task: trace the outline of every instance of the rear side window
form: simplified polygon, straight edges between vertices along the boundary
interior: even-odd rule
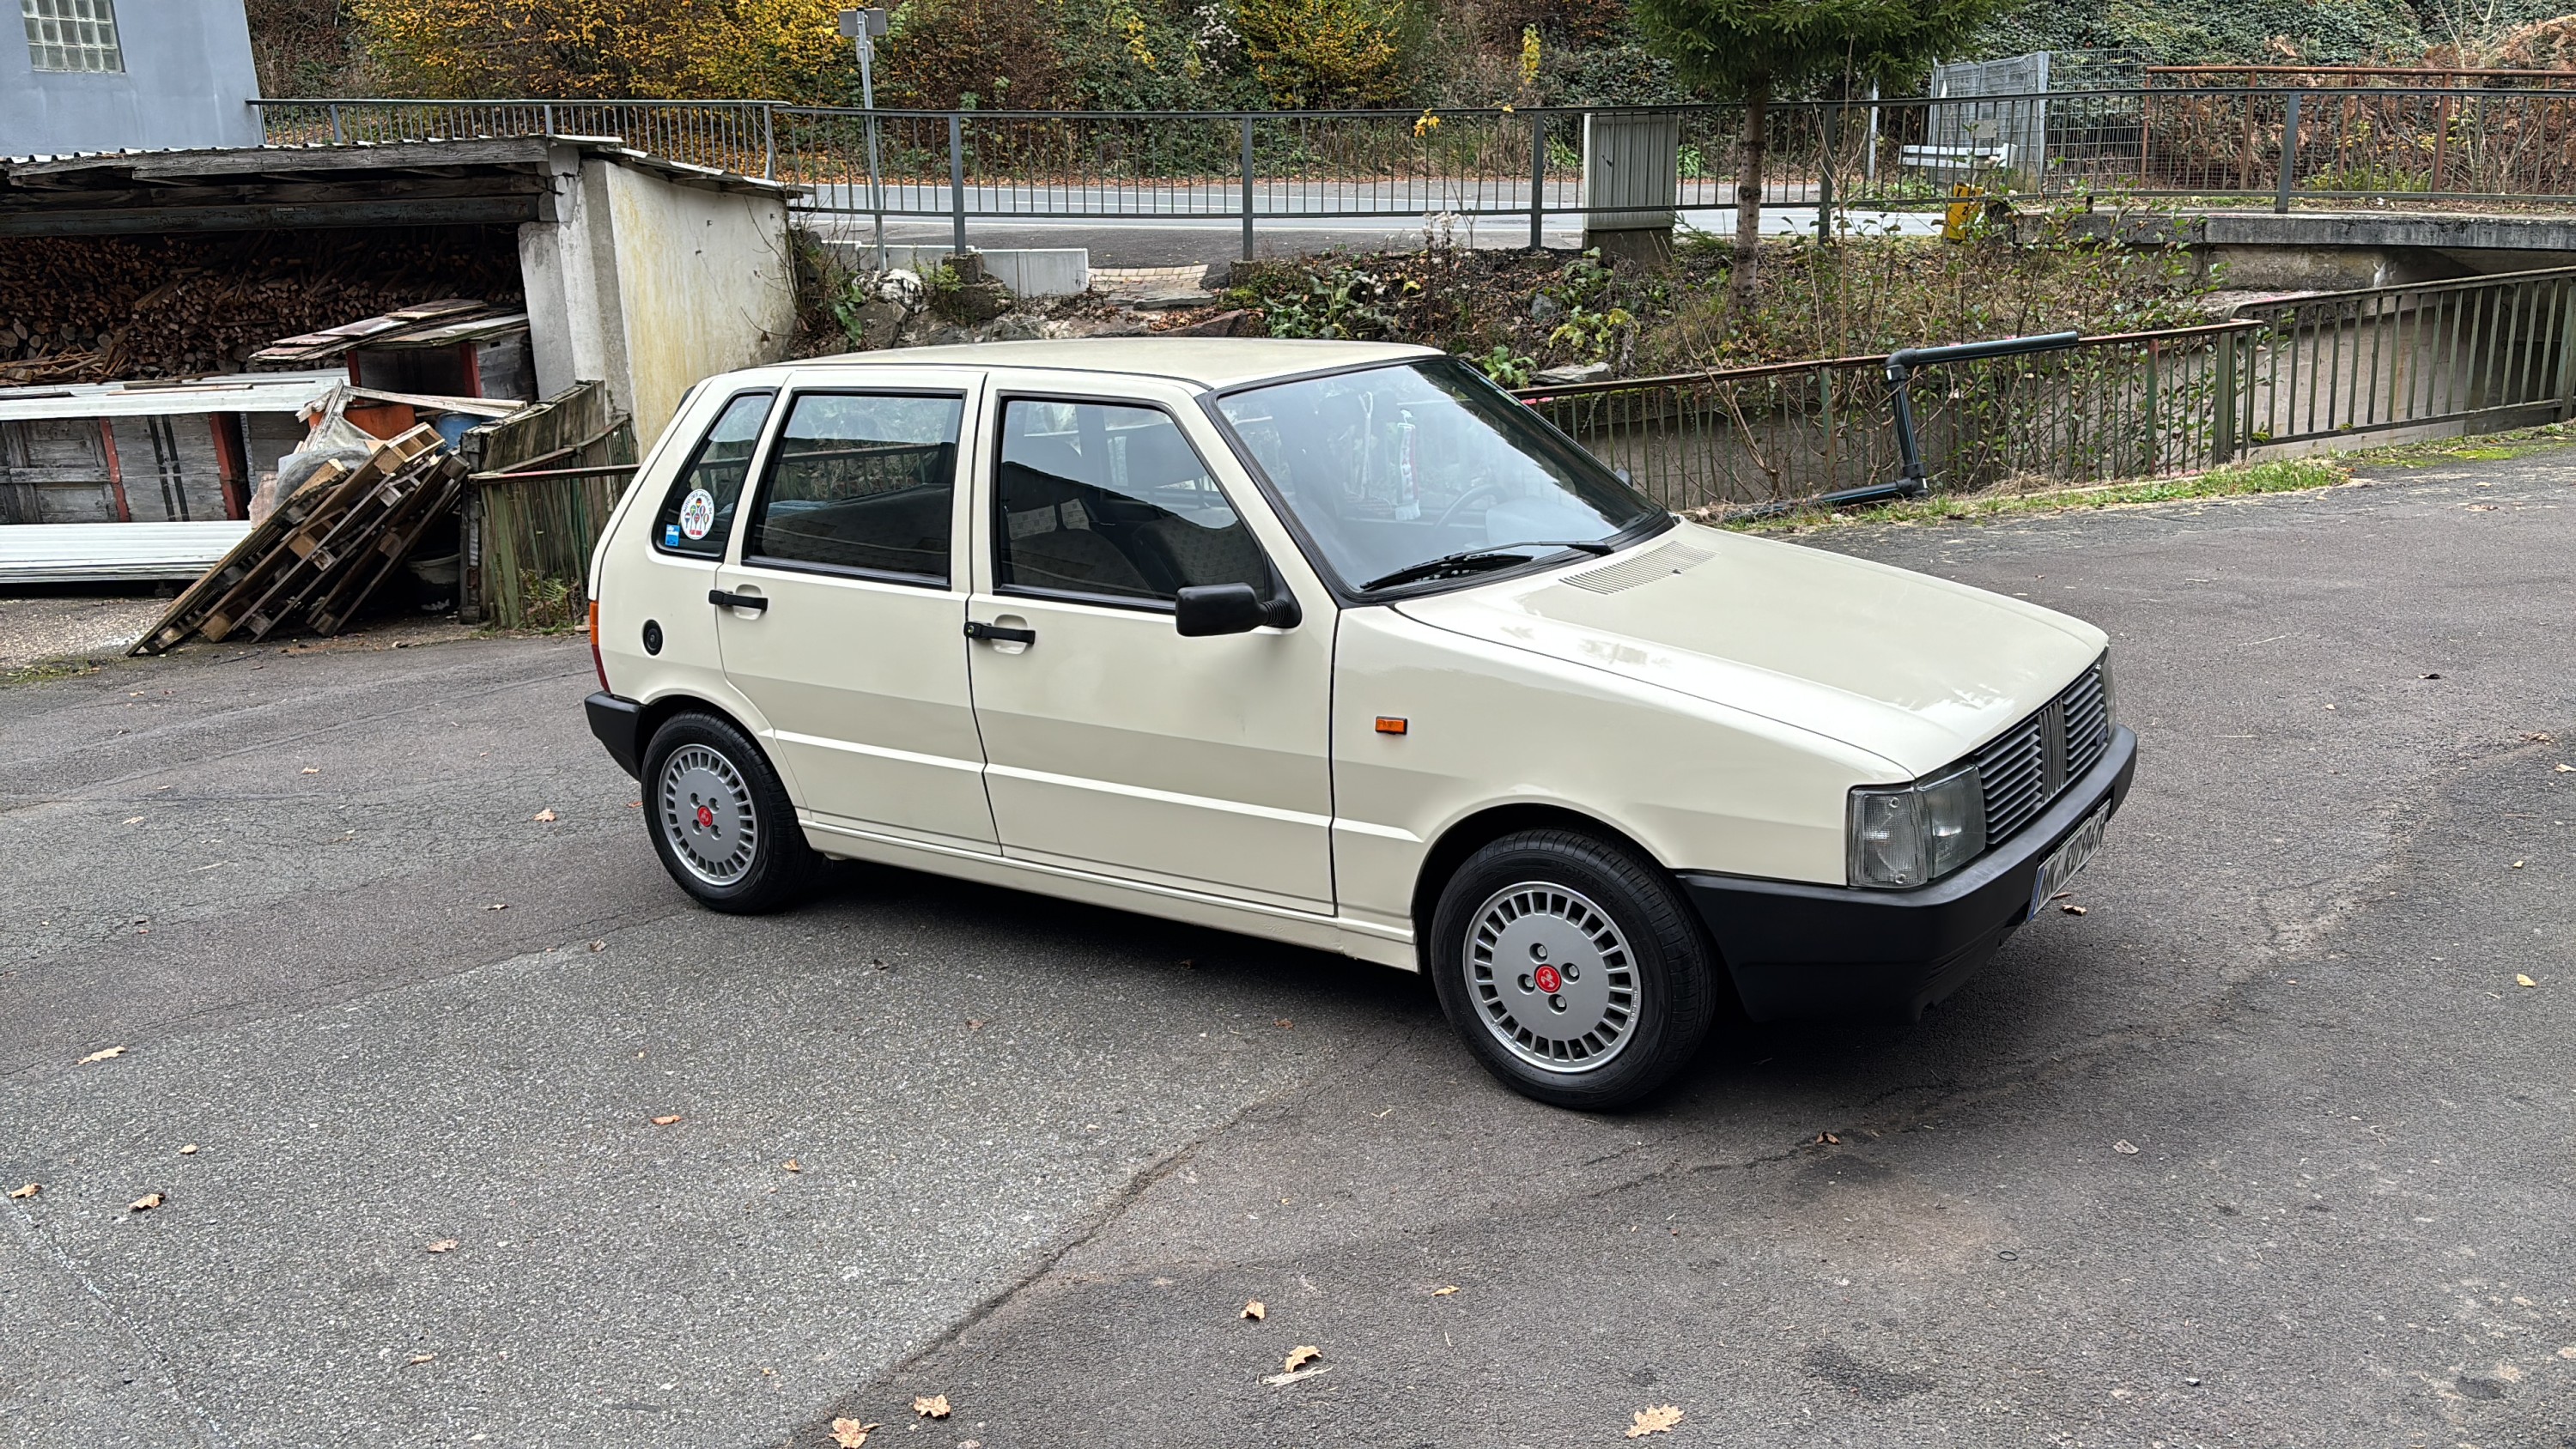
[[[746,538],[745,559],[770,564],[848,569],[943,585],[949,581],[952,505],[963,404],[962,397],[802,392],[792,403]]]
[[[712,560],[722,558],[751,460],[774,394],[764,391],[741,394],[729,401],[669,488],[654,519],[653,536],[656,547],[665,552]]]
[[[1265,557],[1178,426],[1163,411],[1141,406],[1017,398],[1005,404],[996,491],[998,584],[1005,588],[1169,601],[1185,586],[1244,582],[1267,594],[1271,577]]]

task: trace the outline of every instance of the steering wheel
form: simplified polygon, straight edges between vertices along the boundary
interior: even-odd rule
[[[1488,483],[1472,488],[1452,502],[1437,519],[1435,527],[1447,527],[1459,513],[1477,499],[1486,495],[1500,495],[1505,491],[1500,484]]]

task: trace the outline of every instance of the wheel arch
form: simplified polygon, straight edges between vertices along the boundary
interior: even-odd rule
[[[1530,829],[1567,829],[1594,836],[1627,850],[1651,868],[1666,870],[1661,860],[1630,833],[1602,819],[1563,805],[1531,801],[1491,806],[1457,820],[1432,842],[1418,871],[1410,905],[1420,950],[1427,950],[1432,919],[1442,890],[1457,870],[1478,849],[1507,835]]]
[[[697,694],[674,692],[658,696],[642,704],[639,712],[637,758],[640,767],[649,754],[652,741],[661,727],[674,717],[686,713],[703,713],[721,720],[742,733],[760,755],[763,763],[789,791],[791,803],[794,799],[794,782],[769,754],[757,727],[723,704]]]

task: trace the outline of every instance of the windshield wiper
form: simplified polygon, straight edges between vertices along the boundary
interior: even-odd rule
[[[1615,545],[1599,540],[1577,541],[1525,541],[1451,553],[1402,568],[1361,585],[1359,592],[1370,592],[1403,583],[1421,581],[1454,571],[1473,571],[1533,562],[1529,556],[1496,552],[1500,548],[1547,548],[1579,551],[1597,557],[1613,552]]]

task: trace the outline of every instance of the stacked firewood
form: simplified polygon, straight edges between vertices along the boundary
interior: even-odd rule
[[[508,228],[453,227],[269,233],[235,236],[156,236],[0,239],[0,385],[184,376],[239,370],[250,353],[282,336],[307,332],[437,297],[466,295],[514,306],[522,296],[514,237]]]

